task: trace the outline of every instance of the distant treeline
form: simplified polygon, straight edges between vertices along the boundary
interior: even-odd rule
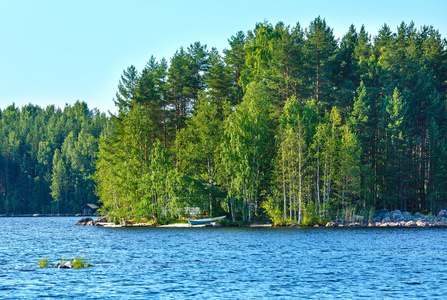
[[[237,33],[229,39],[229,48],[221,53],[198,42],[177,51],[168,62],[151,57],[145,68],[140,72],[133,66],[128,67],[121,77],[115,102],[119,112],[112,119],[112,131],[100,138],[95,174],[96,190],[104,212],[116,220],[133,217],[152,219],[182,215],[187,207],[198,207],[209,215],[227,214],[234,219],[245,220],[268,217],[277,222],[292,220],[302,223],[310,223],[339,216],[345,211],[381,208],[415,211],[436,211],[447,205],[447,42],[434,27],[402,23],[394,33],[386,24],[373,38],[362,25],[359,31],[352,25],[339,42],[325,21],[318,17],[305,30],[298,24],[293,27],[282,24],[258,23],[252,31]],[[52,146],[53,155],[47,175],[47,206],[75,202],[76,190],[73,179],[58,181],[57,160],[75,169],[62,143]],[[91,177],[73,176],[79,181],[92,186]],[[16,188],[12,191],[1,191],[11,200]],[[107,122],[104,116],[103,126],[93,137],[97,138]],[[64,182],[65,189],[57,189],[57,182]],[[74,133],[73,144],[81,138]],[[8,153],[2,145],[3,160]],[[3,140],[10,139],[8,134],[2,136]],[[103,120],[97,115],[91,120]]]
[[[0,112],[0,213],[9,215],[29,213],[53,214],[62,213],[80,214],[80,207],[86,203],[97,203],[97,197],[94,193],[95,186],[92,176],[95,171],[95,155],[98,150],[98,140],[101,135],[105,135],[109,129],[110,119],[96,110],[89,110],[85,102],[77,102],[72,106],[66,106],[63,110],[55,108],[53,105],[43,108],[29,104],[20,109],[12,105]]]

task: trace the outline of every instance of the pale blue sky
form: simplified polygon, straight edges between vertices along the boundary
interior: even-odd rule
[[[164,57],[168,60],[182,46],[187,47],[196,40],[221,51],[228,46],[227,40],[239,30],[246,31],[254,28],[256,23],[266,20],[273,24],[282,21],[287,25],[294,26],[298,21],[305,29],[316,16],[323,17],[339,38],[347,32],[351,23],[359,30],[362,23],[373,37],[386,22],[394,32],[400,23],[414,21],[416,26],[433,25],[445,38],[447,34],[447,0],[410,0],[342,1],[328,0],[324,1],[238,0],[215,1],[195,0],[182,1],[104,0],[0,0],[0,106],[2,110],[14,102],[19,107],[31,103],[44,107],[53,104],[63,108],[66,103],[72,104],[77,100],[85,101],[90,108],[96,107],[102,111],[115,111],[113,101],[122,70],[133,64],[141,71],[152,54],[158,59]]]

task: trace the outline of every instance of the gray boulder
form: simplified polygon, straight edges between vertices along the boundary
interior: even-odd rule
[[[447,210],[442,210],[438,213],[437,217],[440,218],[447,218]]]
[[[413,215],[409,212],[405,211],[407,212],[403,212],[402,215],[405,222],[408,222],[413,220]]]
[[[414,215],[414,220],[425,220],[426,218],[424,215],[419,212],[416,212]]]
[[[401,211],[400,210],[396,210],[391,212],[390,211],[389,216],[392,222],[399,222],[404,220],[404,218]]]
[[[416,222],[412,220],[410,221],[409,221],[405,223],[405,227],[416,227],[418,226]]]
[[[424,221],[422,220],[418,220],[416,223],[418,227],[427,227],[429,226],[429,222]]]
[[[388,210],[386,209],[383,209],[375,211],[374,215],[373,216],[373,220],[374,222],[378,222],[382,221],[385,217],[385,216],[388,212]]]
[[[94,222],[92,218],[88,217],[86,217],[81,219],[75,224],[78,225],[93,225]]]
[[[58,265],[57,268],[60,269],[69,269],[71,268],[69,264],[68,266],[67,262],[66,264],[56,264]]]
[[[73,261],[69,261],[65,263],[64,266],[67,268],[73,268]]]
[[[97,223],[107,223],[108,221],[106,217],[102,216],[101,216],[97,218],[95,222],[95,226]]]
[[[339,227],[340,223],[341,225],[342,223],[343,222],[331,221],[327,223],[326,226],[327,227]]]

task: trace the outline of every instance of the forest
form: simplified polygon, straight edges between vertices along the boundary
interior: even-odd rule
[[[114,220],[129,218],[155,220],[188,216],[192,208],[199,207],[201,215],[213,216],[225,214],[231,219],[249,222],[268,219],[276,223],[287,222],[310,224],[339,217],[347,211],[368,211],[383,208],[414,212],[435,212],[447,206],[447,40],[433,27],[401,23],[395,33],[385,24],[374,37],[362,26],[359,31],[352,25],[342,38],[337,39],[323,18],[317,17],[305,29],[298,23],[294,26],[262,22],[246,33],[240,31],[228,39],[229,47],[221,52],[197,42],[175,52],[169,61],[152,57],[140,72],[133,65],[125,69],[120,79],[114,102],[119,112],[109,118],[79,102],[62,110],[50,106],[44,109],[30,105],[19,109],[12,106],[0,112],[0,213],[48,212],[75,213],[83,203],[100,202],[102,213]]]
[[[85,203],[96,203],[99,199],[95,194],[95,184],[92,177],[95,171],[96,154],[98,150],[98,140],[110,130],[110,121],[105,114],[95,110],[89,110],[86,103],[77,101],[73,106],[66,106],[63,110],[51,105],[44,108],[29,104],[20,109],[13,105],[0,112],[0,214],[5,215],[32,214],[77,214]]]

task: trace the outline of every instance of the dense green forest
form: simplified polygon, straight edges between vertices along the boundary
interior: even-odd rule
[[[385,208],[406,211],[435,211],[447,204],[446,90],[447,86],[447,44],[436,29],[425,26],[417,29],[413,23],[400,25],[395,33],[385,24],[373,39],[363,26],[358,32],[353,25],[339,42],[324,19],[316,18],[306,29],[265,22],[256,24],[255,28],[247,33],[239,32],[228,40],[230,47],[221,53],[197,42],[176,52],[169,61],[151,58],[141,73],[132,66],[123,72],[116,98],[119,114],[114,120],[115,132],[101,141],[95,177],[104,212],[116,219],[127,217],[148,218],[185,215],[188,207],[199,207],[209,215],[227,214],[234,219],[272,218],[276,222],[287,220],[308,223],[334,217],[344,209],[364,209]]]
[[[80,212],[80,207],[86,203],[97,203],[97,197],[95,193],[95,186],[92,176],[95,171],[95,155],[98,150],[98,139],[109,131],[110,119],[96,110],[89,110],[85,102],[77,102],[72,106],[67,106],[62,110],[50,105],[44,109],[30,104],[25,106],[20,109],[12,105],[0,112],[0,214],[10,215],[35,213],[46,214],[75,214]]]
[[[102,212],[115,220],[133,217],[151,219],[185,216],[191,207],[200,207],[200,211],[212,216],[226,214],[234,220],[250,221],[269,218],[276,222],[292,221],[307,224],[337,217],[345,210],[399,209],[403,211],[436,211],[447,206],[447,42],[435,28],[402,23],[394,33],[386,24],[372,37],[363,26],[358,31],[354,26],[338,41],[324,19],[318,17],[306,28],[282,24],[258,23],[252,31],[237,33],[228,40],[230,46],[221,53],[198,42],[176,51],[169,61],[152,57],[141,72],[131,65],[123,72],[114,101],[119,112],[110,119],[83,106],[82,113],[77,114],[80,103],[61,111],[25,106],[21,111],[12,106],[1,113],[1,146],[0,202],[5,212],[45,210],[75,211],[80,204],[95,201],[93,178],[96,183],[96,194],[102,204]]]

